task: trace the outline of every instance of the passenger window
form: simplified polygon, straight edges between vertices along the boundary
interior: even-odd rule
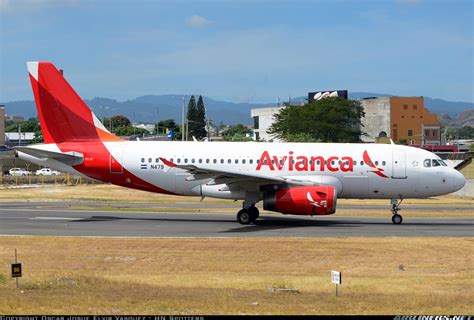
[[[251,164],[253,164],[253,159],[250,159],[249,162]]]
[[[178,157],[177,162],[180,163],[181,161],[180,157],[179,159]]]
[[[271,160],[271,163],[274,164],[275,164],[275,160]]]
[[[195,159],[193,157],[191,161],[193,163],[195,163]]]
[[[159,162],[159,158],[156,158],[155,161],[157,164]]]
[[[231,159],[228,159],[228,164],[231,164]]]
[[[424,167],[431,167],[431,160],[429,159],[425,159],[423,163]]]
[[[246,162],[245,158],[244,160],[243,158],[242,163],[245,164]]]
[[[149,158],[148,161],[150,164],[152,162],[152,158]]]
[[[224,159],[221,159],[221,164],[225,163],[224,162]]]
[[[217,163],[217,159],[213,159],[213,163],[216,164]]]
[[[355,166],[357,165],[357,161],[355,159],[353,162],[354,167]]]
[[[144,163],[145,162],[145,158],[141,158],[141,162]]]
[[[206,162],[207,164],[210,163],[210,159],[206,159]]]
[[[258,160],[257,158],[256,163],[259,164],[260,162],[259,158]]]
[[[235,164],[238,164],[238,159],[235,159]]]
[[[173,162],[173,158],[172,159],[171,157],[170,162]]]
[[[184,163],[187,163],[188,161],[188,159],[186,157],[184,160]]]
[[[361,167],[364,163],[363,161],[360,161],[360,162]]]
[[[377,166],[378,165],[378,161],[375,161],[375,165]]]
[[[382,165],[385,166],[386,164],[386,162],[384,161],[382,161]]]

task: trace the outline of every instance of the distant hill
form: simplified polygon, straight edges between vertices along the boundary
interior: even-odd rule
[[[458,127],[469,126],[474,127],[474,109],[468,109],[468,110],[461,112],[454,117],[453,118],[451,117],[447,114],[443,114],[440,116],[440,120],[444,126],[454,127]]]
[[[182,111],[182,95],[176,94],[169,94],[165,95],[146,95],[131,100],[119,101],[113,99],[97,97],[91,100],[84,100],[99,118],[106,117],[119,114],[127,116],[131,121],[153,123],[158,120],[169,119],[176,119],[178,123],[181,123]],[[241,123],[249,125],[253,123],[249,113],[252,108],[259,108],[272,106],[276,103],[238,103],[215,100],[208,97],[203,97],[209,118],[217,125],[221,122],[228,124],[234,124]],[[453,102],[425,97],[425,104],[431,112],[439,114],[445,114],[449,116],[452,121],[447,123],[466,123],[463,118],[468,117],[470,125],[474,125],[472,117],[468,111],[474,110],[474,104],[465,102]],[[20,115],[26,118],[37,117],[36,109],[33,101],[14,101],[4,103],[6,107],[6,113],[10,115]],[[349,98],[354,99],[359,99],[367,97],[391,96],[388,94],[357,92],[349,93]],[[298,104],[305,101],[307,96],[292,98],[292,103]],[[189,96],[187,94],[186,107]]]

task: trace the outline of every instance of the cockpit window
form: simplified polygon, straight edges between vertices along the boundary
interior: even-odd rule
[[[438,160],[443,166],[447,166],[447,164],[442,160]]]
[[[424,167],[431,167],[431,160],[429,159],[425,159],[423,163],[424,165]]]
[[[441,166],[441,164],[438,160],[434,159],[432,159],[432,166],[434,167]]]

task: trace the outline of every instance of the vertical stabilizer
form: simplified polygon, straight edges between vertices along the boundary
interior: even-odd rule
[[[56,67],[52,63],[46,62],[27,62],[28,71],[29,73],[44,139],[45,143],[108,141],[121,141],[121,139],[107,131],[94,114],[69,84]]]

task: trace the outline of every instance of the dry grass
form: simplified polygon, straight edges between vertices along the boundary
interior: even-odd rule
[[[116,313],[140,314],[147,313],[204,314],[472,314],[474,310],[473,238],[333,238],[301,239],[297,238],[193,239],[155,239],[36,237],[0,237],[0,314],[12,314],[51,313],[55,314]],[[14,248],[18,248],[19,258],[24,266],[24,276],[21,280],[21,291],[17,290],[8,274]],[[330,281],[331,269],[343,271],[343,281],[340,298],[334,298],[334,288]],[[270,287],[297,288],[300,293],[271,293]]]

